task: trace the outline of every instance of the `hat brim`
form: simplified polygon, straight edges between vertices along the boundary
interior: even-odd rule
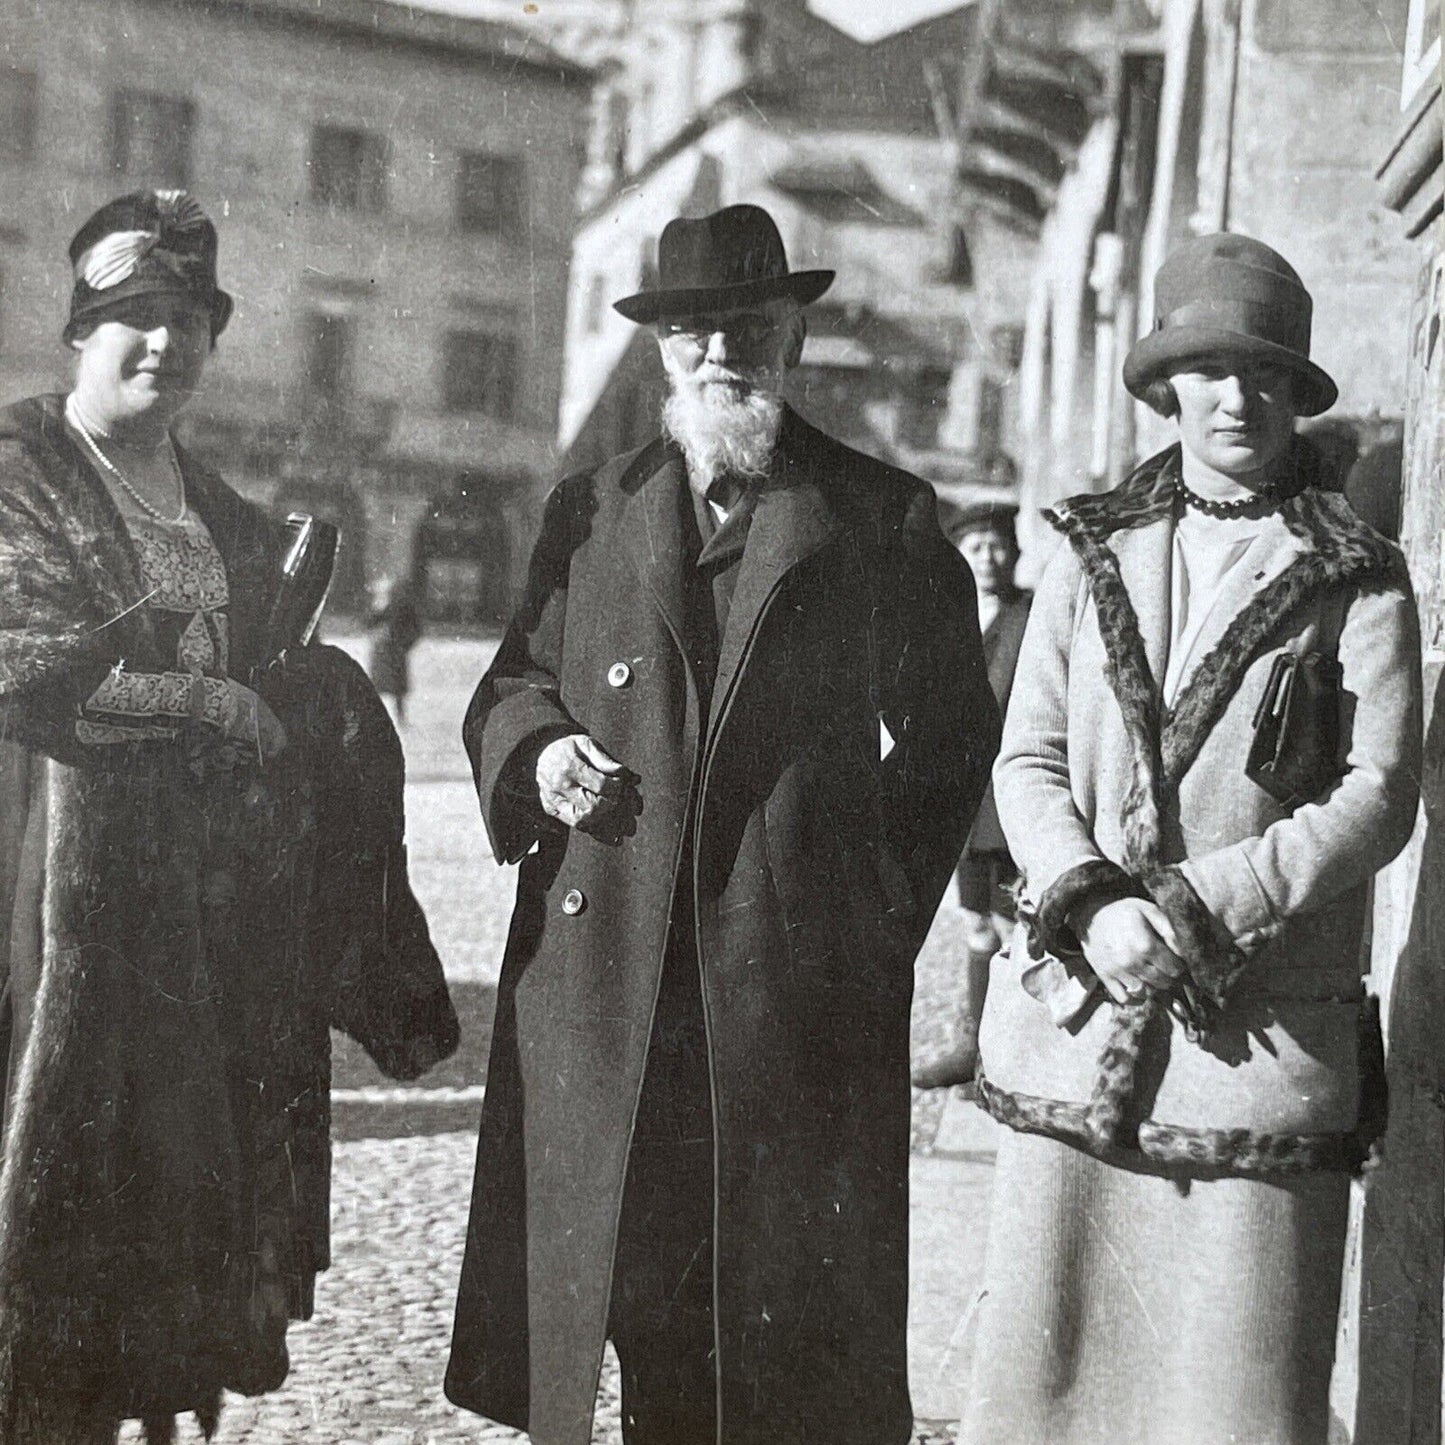
[[[802,305],[809,304],[823,294],[835,280],[836,271],[819,269],[794,272],[781,276],[712,287],[643,291],[613,302],[614,309],[630,321],[645,324],[669,317],[682,317],[761,304],[775,299],[791,299]]]
[[[1284,366],[1302,384],[1296,388],[1294,400],[1297,415],[1314,417],[1328,410],[1339,397],[1335,381],[1320,367],[1294,350],[1273,342],[1224,328],[1181,326],[1150,333],[1134,343],[1123,364],[1123,379],[1126,389],[1139,400],[1150,383],[1183,368],[1183,363],[1209,356],[1239,356]]]
[[[234,302],[230,294],[216,286],[204,292],[160,278],[131,278],[108,291],[93,291],[87,288],[83,299],[78,292],[72,299],[72,312],[63,331],[63,340],[69,345],[83,327],[97,324],[139,297],[155,295],[173,295],[197,301],[208,308],[213,343],[224,330],[232,315]]]

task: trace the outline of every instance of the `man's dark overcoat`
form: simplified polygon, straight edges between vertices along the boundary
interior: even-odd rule
[[[983,633],[983,649],[990,683],[1002,713],[1006,713],[1016,670],[1024,631],[1032,600],[1032,593],[1015,589],[1003,601],[991,624]],[[965,849],[966,855],[987,851],[1008,851],[998,816],[991,785],[980,803]]]
[[[788,412],[773,477],[758,496],[708,700],[686,657],[685,538],[692,506],[682,457],[662,440],[561,483],[549,500],[524,602],[472,703],[464,731],[495,856],[523,865],[503,971],[447,1393],[458,1404],[529,1431],[537,1445],[586,1443],[604,1342],[624,1176],[670,925],[695,928],[708,1042],[715,1148],[714,1278],[720,1441],[905,1442],[912,1427],[905,1358],[909,1113],[908,1040],[913,961],[957,858],[997,749],[998,715],[981,653],[971,577],[935,524],[933,495],[916,479],[841,446]],[[544,739],[586,732],[638,776],[642,807],[635,834],[613,845],[552,823],[539,811],[532,767]],[[694,918],[671,920],[676,899],[693,899]],[[882,757],[880,717],[896,744]]]

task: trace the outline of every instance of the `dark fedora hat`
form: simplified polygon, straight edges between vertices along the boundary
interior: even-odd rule
[[[1265,244],[1240,234],[1218,233],[1191,240],[1169,255],[1156,273],[1153,329],[1133,345],[1123,365],[1123,380],[1130,393],[1139,398],[1150,383],[1184,367],[1184,363],[1210,356],[1239,357],[1277,364],[1288,369],[1296,379],[1295,402],[1299,415],[1314,416],[1330,408],[1338,397],[1337,387],[1329,375],[1309,358],[1313,300],[1297,273],[1281,255]]]
[[[812,302],[828,288],[836,274],[831,269],[790,272],[781,236],[770,214],[759,206],[743,204],[726,207],[700,219],[674,218],[664,229],[658,243],[658,285],[615,302],[614,308],[629,320],[640,323],[755,305],[774,299],[791,298],[801,304]]]
[[[130,193],[112,200],[95,212],[74,236],[67,250],[73,271],[71,310],[63,336],[68,343],[87,325],[105,319],[126,303],[141,296],[180,295],[194,300],[208,311],[213,341],[224,328],[231,315],[233,300],[217,283],[218,236],[212,222],[192,196],[184,190],[151,190]]]

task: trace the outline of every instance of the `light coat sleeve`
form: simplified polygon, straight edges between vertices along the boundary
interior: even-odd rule
[[[1011,854],[1022,871],[1029,898],[1037,903],[1059,878],[1103,858],[1076,804],[1071,784],[1067,734],[1070,656],[1078,607],[1084,590],[1081,568],[1072,547],[1060,545],[1045,568],[1026,625],[1003,731],[1001,750],[993,771],[994,798]]]
[[[1420,643],[1416,607],[1407,582],[1402,579],[1385,590],[1360,594],[1347,609],[1338,644],[1349,731],[1344,777],[1319,801],[1305,804],[1258,835],[1185,861],[1180,869],[1207,908],[1246,953],[1277,933],[1286,919],[1316,910],[1371,877],[1402,850],[1412,831],[1416,814],[1422,751]]]

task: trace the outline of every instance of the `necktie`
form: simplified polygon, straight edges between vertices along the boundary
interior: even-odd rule
[[[742,495],[742,486],[736,477],[729,474],[723,474],[713,480],[706,493],[706,498],[709,502],[727,512],[731,511]]]

